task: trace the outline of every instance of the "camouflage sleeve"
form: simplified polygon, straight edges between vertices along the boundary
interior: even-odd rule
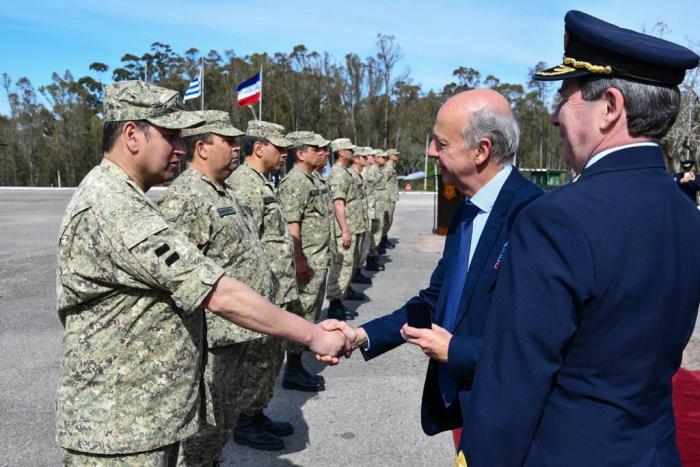
[[[306,183],[300,183],[300,180],[285,179],[280,185],[278,193],[288,223],[299,223],[302,221],[304,209],[308,201],[309,195],[309,189]]]
[[[346,178],[341,176],[343,175],[339,172],[332,172],[329,174],[328,181],[333,197],[333,200],[343,199],[344,201],[347,197],[349,187]]]
[[[150,287],[170,292],[175,303],[178,307],[188,312],[194,311],[210,292],[212,287],[224,273],[223,269],[207,258],[184,235],[177,231],[163,217],[154,214],[131,217],[111,232],[118,245],[111,252],[112,259],[119,269],[138,281],[146,284]]]

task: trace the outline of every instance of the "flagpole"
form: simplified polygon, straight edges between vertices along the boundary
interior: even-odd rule
[[[263,95],[262,91],[263,79],[263,67],[261,63],[260,68],[260,92],[259,109],[259,113],[258,111],[259,116],[258,120],[262,120],[262,101]]]
[[[204,66],[203,57],[200,57],[201,62],[200,63],[200,81],[201,103],[201,109],[203,112],[204,108]]]

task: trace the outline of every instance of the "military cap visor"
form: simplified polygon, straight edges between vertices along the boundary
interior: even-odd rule
[[[204,124],[190,129],[183,129],[181,135],[185,137],[193,136],[201,134],[210,133],[228,137],[235,137],[244,135],[245,133],[232,125],[228,113],[223,111],[208,110],[206,111],[198,111],[190,112],[204,121]]]
[[[346,138],[339,138],[331,141],[330,146],[333,151],[348,150],[355,150],[358,146],[353,145],[350,139]]]
[[[616,26],[579,11],[571,10],[565,16],[564,58],[562,64],[535,73],[534,79],[542,81],[560,80],[588,76],[604,76],[628,78],[651,83],[667,85],[678,85],[684,80],[686,70],[696,67],[700,57],[689,49],[665,40]]]
[[[323,138],[319,135],[312,132],[304,131],[299,131],[295,132],[292,132],[286,135],[286,139],[292,142],[292,147],[298,147],[306,145],[319,147],[323,147],[327,145],[328,141]]]
[[[681,161],[681,167],[684,169],[689,169],[695,166],[695,161],[693,160],[685,160]]]

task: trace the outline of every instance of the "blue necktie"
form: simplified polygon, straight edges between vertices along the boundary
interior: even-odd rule
[[[480,212],[479,208],[469,201],[465,201],[459,212],[459,220],[456,230],[458,248],[452,261],[452,267],[447,271],[445,282],[443,286],[447,287],[447,295],[445,301],[441,326],[452,333],[455,327],[461,298],[465,285],[467,275],[472,231],[472,224],[475,217]],[[456,385],[454,379],[450,376],[446,365],[440,364],[438,368],[438,381],[445,406],[450,407],[456,395]]]

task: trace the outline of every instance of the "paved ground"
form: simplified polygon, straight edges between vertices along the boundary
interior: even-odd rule
[[[55,311],[55,262],[57,230],[65,207],[72,194],[70,190],[0,190],[0,466],[39,466],[60,464],[60,453],[54,442],[54,400],[60,357],[62,330]],[[365,363],[359,354],[335,367],[323,367],[307,355],[307,364],[324,373],[328,390],[315,395],[281,389],[280,385],[267,413],[274,418],[291,420],[298,431],[287,439],[287,449],[277,453],[264,453],[229,443],[224,452],[224,466],[301,466],[342,465],[421,466],[452,465],[451,438],[447,433],[430,438],[421,433],[419,419],[419,405],[427,357],[411,346],[404,346],[371,362]],[[365,290],[372,301],[359,305],[358,324],[392,310],[400,305],[425,283],[441,251],[443,239],[432,235],[432,196],[404,195],[399,203],[391,236],[401,241],[386,259],[386,270],[374,276],[374,284]],[[700,370],[700,322],[684,356],[683,367]]]

